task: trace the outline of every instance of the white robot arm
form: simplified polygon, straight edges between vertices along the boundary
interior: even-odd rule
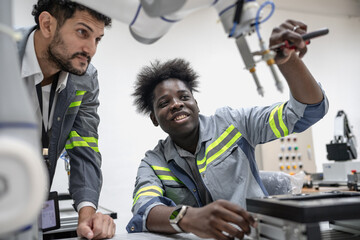
[[[14,38],[14,34],[11,29],[11,0],[1,0],[0,5],[0,71],[1,75],[0,82],[0,191],[0,239],[10,239],[10,236],[16,235],[24,228],[36,222],[44,201],[48,192],[48,180],[47,173],[42,158],[37,126],[34,113],[28,97],[25,87],[21,82],[19,63],[16,45]]]
[[[191,13],[195,12],[201,9],[212,7],[216,9],[225,31],[229,37],[236,39],[236,43],[245,65],[245,68],[250,71],[256,84],[258,93],[263,97],[264,91],[256,74],[256,62],[253,55],[261,55],[261,59],[267,62],[275,80],[277,89],[282,93],[283,87],[277,75],[274,65],[274,53],[267,48],[259,33],[259,24],[267,19],[261,21],[261,10],[268,5],[272,5],[272,12],[274,8],[273,2],[265,2],[260,6],[255,0],[198,0],[194,1],[186,0],[141,0],[137,1],[131,0],[104,0],[100,1],[96,0],[73,0],[77,2],[101,12],[106,15],[129,25],[129,29],[133,37],[138,41],[145,44],[150,44],[155,42],[167,33],[173,24],[180,21]],[[259,35],[260,51],[251,52],[246,40],[246,36],[255,32]]]

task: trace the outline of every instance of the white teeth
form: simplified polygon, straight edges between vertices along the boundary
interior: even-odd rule
[[[178,116],[174,119],[176,120],[180,120],[186,118],[186,115],[181,115],[179,116]]]

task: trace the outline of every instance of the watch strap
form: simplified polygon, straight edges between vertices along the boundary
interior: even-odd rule
[[[170,223],[170,224],[174,230],[178,232],[179,233],[184,233],[184,231],[179,227],[177,223]]]
[[[183,218],[186,213],[188,206],[184,205],[178,205],[174,210],[170,216],[169,221],[170,221],[170,225],[174,228],[173,229],[179,233],[183,233],[184,231],[180,228],[178,224],[181,219]]]

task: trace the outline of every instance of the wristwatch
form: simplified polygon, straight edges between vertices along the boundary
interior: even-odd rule
[[[188,206],[184,205],[178,205],[171,214],[169,218],[170,225],[179,233],[183,233],[184,231],[180,228],[178,224],[181,219],[183,218],[186,213]]]

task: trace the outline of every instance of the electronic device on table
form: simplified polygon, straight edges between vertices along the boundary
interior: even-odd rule
[[[343,239],[360,239],[360,193],[354,192],[344,192],[334,191],[332,192],[324,192],[308,194],[288,195],[281,195],[258,198],[247,198],[247,210],[253,214],[256,218],[258,223],[258,228],[252,233],[252,237],[256,239],[274,239],[278,240],[299,239],[309,240],[328,239]],[[327,223],[329,227],[324,229],[324,223]]]

